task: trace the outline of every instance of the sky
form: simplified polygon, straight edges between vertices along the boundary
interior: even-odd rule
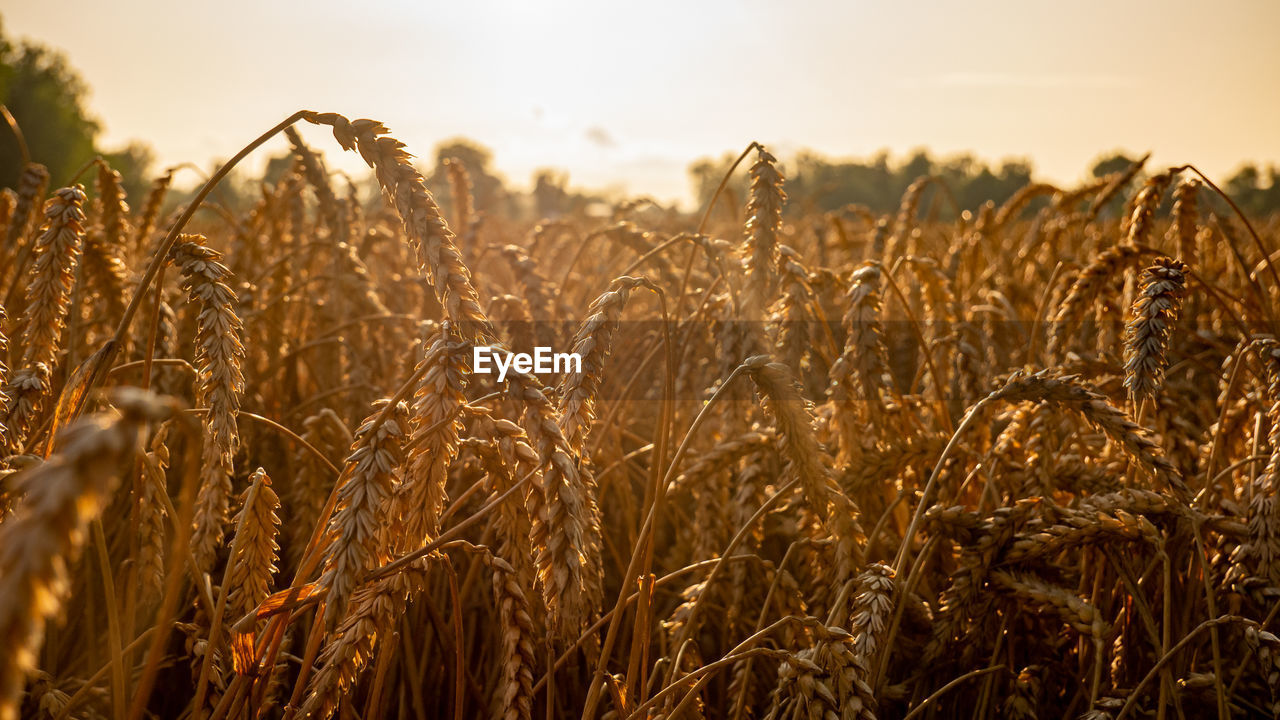
[[[1099,156],[1115,149],[1153,153],[1152,167],[1192,162],[1212,176],[1224,177],[1244,162],[1280,163],[1280,1],[1145,0],[868,2],[861,0],[652,0],[648,3],[491,0],[457,2],[221,0],[217,2],[146,2],[142,0],[0,0],[5,34],[60,48],[93,90],[88,104],[104,125],[106,147],[143,138],[164,164],[228,157],[263,131],[301,107],[381,120],[416,154],[431,161],[437,143],[462,135],[491,148],[498,172],[514,185],[527,186],[535,168],[567,171],[572,186],[615,189],[689,203],[688,163],[701,157],[720,156],[760,140],[783,159],[804,148],[837,157],[867,157],[884,148],[897,158],[923,146],[939,157],[966,152],[987,160],[1030,159],[1043,179],[1067,184],[1081,178]],[[359,159],[336,160],[341,150],[318,130],[307,135],[337,169],[355,170]]]

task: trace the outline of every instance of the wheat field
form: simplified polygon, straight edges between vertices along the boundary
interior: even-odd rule
[[[119,174],[101,160],[60,189],[35,162],[0,196],[4,455],[0,489],[0,718],[685,718],[734,719],[1280,717],[1280,639],[1272,631],[1280,600],[1280,357],[1276,218],[1247,217],[1196,168],[1134,166],[1081,188],[1030,184],[1006,202],[956,214],[940,179],[920,177],[889,216],[855,206],[824,214],[788,202],[781,164],[753,142],[726,179],[748,177],[745,198],[726,190],[692,215],[638,200],[529,222],[474,203],[465,165],[450,164],[450,193],[434,199],[406,149],[379,122],[301,111],[246,147],[288,142],[293,165],[242,211],[216,203],[217,172],[191,202],[165,209],[172,172],[158,177],[146,197],[126,199]],[[477,347],[577,352],[582,367],[551,375],[513,370],[501,381],[472,367]],[[371,167],[382,196],[366,196],[323,164],[326,153],[355,152]],[[311,148],[292,124],[332,129],[333,145]]]

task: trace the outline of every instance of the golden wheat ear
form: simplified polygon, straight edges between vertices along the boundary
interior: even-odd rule
[[[38,163],[26,163],[19,177],[14,207],[8,223],[6,248],[13,248],[19,246],[29,231],[33,218],[33,210],[38,208],[48,185],[49,173],[46,167]]]
[[[59,453],[26,471],[18,483],[23,496],[12,517],[0,524],[0,619],[0,635],[11,643],[0,657],[0,720],[16,720],[17,704],[25,679],[34,669],[46,623],[64,601],[72,581],[67,572],[84,544],[88,522],[99,515],[120,479],[125,463],[132,462],[139,445],[139,430],[146,422],[164,417],[171,410],[152,395],[134,391],[114,396],[117,412],[83,418],[60,434]]]
[[[379,400],[356,432],[337,490],[338,504],[328,526],[329,544],[325,552],[321,584],[328,592],[325,602],[328,621],[335,626],[345,618],[347,602],[364,573],[388,560],[389,548],[384,544],[387,538],[383,522],[397,483],[396,474],[404,458],[403,446],[409,435],[408,407],[403,403],[397,404],[386,419],[380,421],[388,402]]]
[[[231,272],[221,261],[221,254],[207,247],[205,237],[185,234],[172,248],[171,258],[182,274],[182,287],[198,313],[195,358],[198,378],[196,403],[206,409],[203,420],[204,437],[199,488],[191,547],[199,568],[206,572],[213,568],[225,532],[232,493],[233,463],[240,441],[237,419],[245,384],[242,367],[245,354],[241,339],[243,328],[236,310],[237,296],[229,286]]]
[[[1153,400],[1164,383],[1165,370],[1169,363],[1168,355],[1171,332],[1178,318],[1186,283],[1186,265],[1179,261],[1160,257],[1141,273],[1138,295],[1134,302],[1125,337],[1125,384],[1129,391],[1135,408],[1139,408],[1145,400]]]

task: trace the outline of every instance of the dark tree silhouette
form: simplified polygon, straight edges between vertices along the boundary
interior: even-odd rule
[[[97,143],[102,126],[86,109],[87,86],[61,52],[30,42],[13,42],[5,36],[0,24],[0,102],[7,106],[22,130],[33,161],[43,164],[48,168],[53,186],[66,183],[77,170],[100,153],[124,176],[126,189],[134,199],[145,191],[147,180],[145,175],[152,158],[150,150],[142,143],[132,143],[119,151],[111,153],[103,152]],[[0,128],[0,186],[12,187],[16,183],[22,164],[19,146],[6,128]]]

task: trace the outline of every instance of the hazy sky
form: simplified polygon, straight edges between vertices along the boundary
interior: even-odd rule
[[[494,150],[498,171],[522,186],[538,166],[565,169],[576,186],[616,185],[669,200],[688,194],[686,167],[693,158],[739,150],[755,138],[785,157],[803,147],[838,156],[867,156],[884,147],[897,155],[925,145],[941,155],[970,150],[981,158],[1030,157],[1045,179],[1077,180],[1099,154],[1111,150],[1154,151],[1153,164],[1196,163],[1212,175],[1228,173],[1243,161],[1280,162],[1280,1],[1080,0],[1071,3],[919,0],[915,2],[813,1],[549,2],[492,0],[400,2],[217,0],[213,2],[144,2],[140,0],[0,0],[6,33],[60,47],[93,88],[89,106],[104,122],[108,144],[139,138],[150,141],[163,163],[225,156],[300,107],[382,120],[416,154],[430,159],[438,141],[465,134]],[[337,145],[312,132],[336,167]]]

